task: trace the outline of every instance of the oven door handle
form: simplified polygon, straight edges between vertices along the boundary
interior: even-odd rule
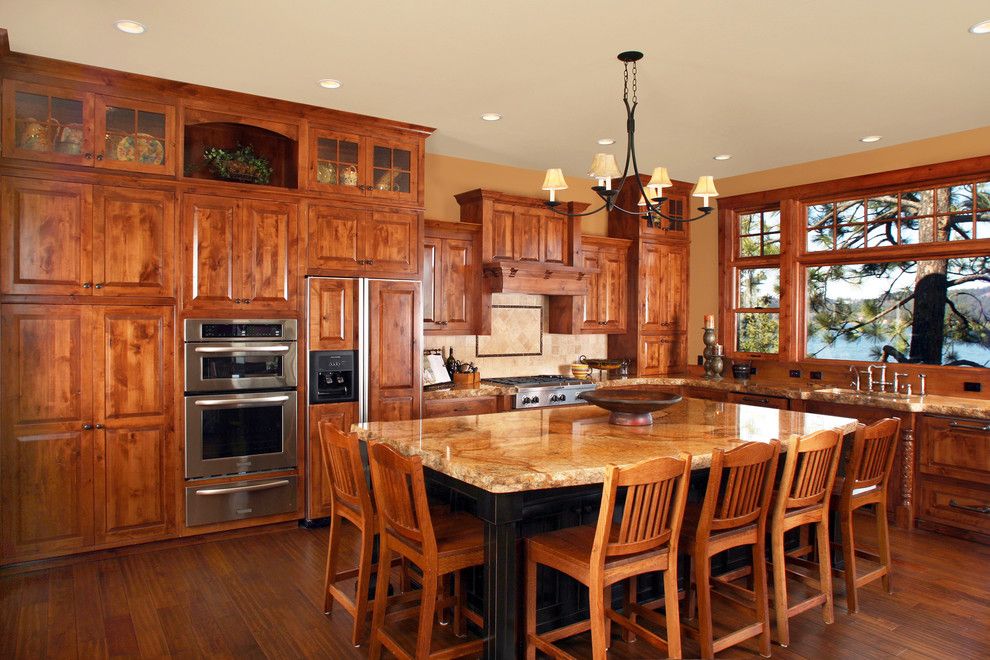
[[[279,480],[277,481],[226,488],[213,488],[197,490],[194,492],[198,496],[212,496],[243,492],[265,490],[285,486],[289,484],[289,480]]]
[[[219,346],[197,347],[193,350],[197,353],[233,353],[237,352],[260,353],[284,353],[290,350],[289,345],[265,345],[263,346]]]
[[[288,401],[289,397],[285,394],[280,396],[257,397],[251,398],[227,399],[207,399],[197,400],[193,402],[196,406],[207,407],[260,403],[278,403]]]

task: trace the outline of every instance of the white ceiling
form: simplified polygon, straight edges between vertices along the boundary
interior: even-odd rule
[[[620,166],[625,143],[621,96],[622,68],[614,56],[622,50],[641,49],[637,149],[642,169],[664,163],[676,178],[691,179],[705,172],[722,177],[910,141],[990,124],[990,35],[974,36],[966,31],[975,22],[990,18],[990,2],[969,0],[734,0],[654,1],[522,0],[339,1],[187,0],[151,1],[3,0],[0,26],[8,28],[13,50],[407,121],[438,128],[427,144],[430,152],[536,169],[562,165],[569,176],[585,173],[599,137],[614,137]],[[136,19],[149,27],[143,36],[126,36],[112,26],[120,18]],[[315,82],[328,76],[344,82],[339,90],[321,90]],[[870,133],[885,136],[877,145],[862,145],[857,138]],[[500,122],[482,122],[478,116],[490,110],[505,115]],[[733,153],[732,161],[714,162],[712,155]]]

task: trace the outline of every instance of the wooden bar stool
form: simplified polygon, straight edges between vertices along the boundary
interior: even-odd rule
[[[694,619],[695,599],[697,612],[697,628],[685,625],[685,632],[699,641],[702,658],[712,658],[715,653],[755,636],[759,636],[759,653],[766,658],[770,656],[770,630],[767,587],[765,545],[766,522],[776,471],[780,445],[778,440],[767,443],[750,442],[728,451],[716,450],[712,453],[710,473],[704,501],[700,508],[690,507],[682,531],[682,545],[689,555],[693,566],[692,582],[694,587],[688,602],[688,619]],[[731,583],[743,573],[735,572],[720,576],[712,576],[710,561],[713,556],[726,550],[744,546],[752,546],[753,590]],[[729,602],[754,614],[755,622],[719,638],[714,637],[711,602],[712,593],[722,596]]]
[[[824,430],[804,436],[793,436],[787,445],[786,458],[772,510],[770,535],[773,572],[773,597],[778,639],[781,646],[789,646],[789,618],[822,604],[824,623],[831,624],[834,620],[833,598],[828,524],[829,504],[841,449],[842,432],[835,430]],[[811,552],[812,548],[799,548],[785,555],[784,536],[787,531],[807,525],[815,525],[816,536],[818,581],[796,571],[790,574],[817,589],[818,593],[798,603],[789,604],[787,589],[787,564],[788,554],[798,564],[807,568],[816,566],[798,558]]]
[[[362,465],[357,434],[344,434],[329,421],[319,423],[319,434],[325,472],[331,488],[331,521],[324,591],[325,595],[324,612],[330,615],[335,600],[353,616],[352,644],[356,646],[361,643],[369,607],[372,603],[368,596],[371,576],[377,569],[377,565],[372,563],[373,546],[378,524]],[[359,557],[357,570],[337,571],[337,565],[341,550],[342,527],[345,518],[359,530]],[[335,584],[340,580],[350,579],[357,576],[356,591],[353,598]],[[387,593],[388,586],[386,582],[385,591],[375,593]]]
[[[886,418],[868,426],[859,425],[854,437],[853,446],[845,466],[844,477],[837,479],[832,496],[833,504],[838,514],[841,529],[844,570],[835,572],[845,577],[847,609],[851,614],[858,610],[857,588],[880,578],[887,593],[892,593],[890,578],[892,570],[887,514],[888,488],[890,474],[900,433],[900,419]],[[856,547],[853,526],[853,514],[857,509],[870,504],[875,505],[878,553],[873,553]],[[856,556],[880,562],[880,567],[857,577]]]
[[[464,587],[460,574],[461,569],[484,565],[484,532],[481,520],[469,514],[459,512],[439,515],[433,520],[427,498],[422,463],[419,457],[404,457],[386,444],[376,443],[370,446],[369,456],[380,527],[379,563],[388,566],[394,553],[420,567],[422,588],[419,595],[419,615],[415,654],[405,651],[385,628],[385,623],[415,615],[415,609],[388,612],[390,600],[396,603],[408,600],[409,593],[393,599],[375,598],[369,658],[376,659],[380,657],[383,644],[392,653],[400,658],[459,657],[478,654],[483,650],[484,639],[473,640],[431,653],[432,627],[437,606],[438,584],[443,577],[452,573],[454,577],[454,630],[461,637],[466,633],[466,618],[483,627],[482,617],[464,607]],[[378,573],[377,594],[385,594],[388,587],[388,571]]]
[[[645,461],[628,468],[607,467],[597,525],[567,528],[535,536],[526,540],[526,654],[529,659],[535,658],[536,650],[561,658],[571,658],[552,642],[591,629],[593,658],[605,658],[610,620],[632,631],[676,659],[681,657],[680,634],[677,601],[677,544],[690,479],[691,457],[686,455],[681,458],[661,458]],[[541,634],[536,632],[537,565],[544,565],[567,574],[589,588],[591,619]],[[664,601],[669,605],[666,619],[667,639],[663,639],[635,622],[638,614],[658,615],[632,603],[624,615],[611,610],[610,586],[634,576],[655,571],[664,571]],[[614,520],[618,488],[626,489],[620,521]]]

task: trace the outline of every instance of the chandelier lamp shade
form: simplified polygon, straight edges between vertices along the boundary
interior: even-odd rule
[[[556,209],[560,204],[555,193],[568,188],[561,169],[553,168],[547,170],[542,189],[549,192],[549,199],[545,204],[556,213],[571,216],[582,216],[595,214],[603,210],[617,210],[624,213],[644,217],[650,225],[660,218],[668,220],[672,229],[684,222],[692,222],[708,216],[714,210],[709,204],[711,198],[718,195],[712,176],[700,176],[691,195],[702,199],[702,204],[697,210],[701,213],[693,217],[676,217],[664,212],[664,203],[668,201],[664,194],[664,189],[673,185],[666,167],[655,167],[647,184],[643,185],[635,149],[635,112],[638,104],[637,93],[637,62],[643,58],[643,53],[636,51],[625,51],[616,56],[624,65],[624,84],[623,101],[626,111],[627,145],[623,169],[619,169],[614,154],[595,153],[588,175],[598,183],[591,188],[602,200],[602,205],[595,209],[580,213],[569,213]],[[639,189],[639,201],[635,209],[622,208],[615,203],[619,193],[625,185],[636,185]],[[620,179],[618,187],[612,188],[612,179]]]

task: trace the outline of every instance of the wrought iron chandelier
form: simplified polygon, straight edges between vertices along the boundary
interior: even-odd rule
[[[679,223],[696,221],[709,215],[714,210],[709,204],[709,198],[718,196],[712,176],[700,176],[691,195],[703,199],[702,205],[697,209],[701,214],[694,217],[677,217],[664,212],[663,205],[669,199],[663,196],[663,189],[673,185],[665,167],[655,167],[650,179],[644,186],[637,162],[634,140],[635,132],[635,112],[638,104],[637,93],[637,62],[643,58],[643,53],[636,51],[621,52],[617,57],[624,65],[624,84],[623,101],[626,111],[627,145],[625,163],[621,174],[618,169],[614,155],[601,153],[595,155],[588,175],[598,181],[591,189],[604,201],[601,207],[581,213],[569,213],[555,208],[562,203],[556,200],[555,192],[568,188],[561,169],[553,168],[547,170],[542,189],[549,192],[549,200],[545,203],[548,208],[559,214],[572,217],[591,215],[604,210],[610,211],[614,209],[630,215],[642,216],[651,227],[661,218],[668,220],[672,228],[676,228]],[[636,209],[626,209],[615,204],[618,195],[628,180],[630,168],[641,196]],[[615,178],[620,178],[619,186],[613,190],[611,182]],[[632,73],[630,86],[630,68]]]

